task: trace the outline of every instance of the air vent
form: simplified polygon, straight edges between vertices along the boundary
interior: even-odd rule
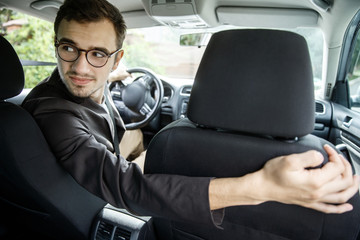
[[[324,114],[325,112],[325,108],[324,104],[320,103],[321,102],[316,102],[315,105],[315,112],[318,114]]]
[[[114,238],[114,240],[130,240],[131,236],[131,232],[121,228],[117,227],[115,231]]]
[[[182,88],[181,93],[181,94],[186,95],[190,95],[192,88],[191,86],[186,86]]]
[[[169,101],[169,100],[173,95],[173,89],[171,87],[164,84],[164,92],[163,103],[165,103]]]
[[[110,240],[112,236],[112,233],[114,226],[108,223],[104,222],[100,222],[98,228],[96,235],[96,240]]]

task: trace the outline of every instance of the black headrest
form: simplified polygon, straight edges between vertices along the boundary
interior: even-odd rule
[[[196,76],[189,103],[188,112],[189,119],[197,124],[209,127],[278,137],[289,138],[301,137],[312,132],[314,127],[314,97],[312,69],[307,44],[304,38],[296,33],[285,31],[257,29],[248,30],[232,30],[215,33],[212,37],[203,56]]]
[[[0,91],[0,100],[2,100],[13,97],[19,94],[23,90],[24,84],[24,74],[22,66],[20,61],[15,51],[12,46],[4,37],[0,36],[0,48],[1,52],[0,57],[0,86],[1,84]]]

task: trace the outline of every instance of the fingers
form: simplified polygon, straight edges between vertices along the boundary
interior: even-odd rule
[[[354,208],[353,207],[351,204],[346,203],[338,205],[329,204],[323,203],[315,203],[311,204],[304,207],[312,208],[312,209],[326,213],[334,213],[339,214],[350,211]]]
[[[337,169],[338,172],[340,172],[344,171],[345,167],[343,160],[342,155],[337,152],[336,150],[329,146],[330,145],[325,144],[324,147],[324,149],[328,155],[329,163],[331,164],[325,164],[324,169],[329,168],[333,168]]]
[[[321,168],[310,169],[309,172],[311,177],[308,178],[310,184],[313,183],[315,187],[320,187],[332,181],[342,174],[343,174],[346,168],[344,162],[341,158],[341,155],[336,152],[333,148],[328,145],[324,145],[324,149],[328,155],[329,162],[327,163]],[[351,169],[350,165],[349,166]]]
[[[321,169],[323,174],[322,175],[324,180],[331,179],[323,184],[319,189],[315,191],[315,196],[319,196],[318,202],[321,202],[326,205],[316,205],[323,207],[329,211],[333,212],[338,210],[341,212],[342,212],[345,205],[342,205],[339,209],[338,205],[330,206],[333,204],[343,204],[346,202],[359,191],[359,184],[360,178],[357,176],[353,176],[352,168],[349,162],[341,155],[337,153],[334,149],[327,145],[323,146],[329,157],[329,162]],[[335,175],[335,178],[330,178]]]
[[[329,156],[329,158],[334,155],[337,155],[338,154],[337,151],[327,144],[326,143],[323,147],[325,151],[326,151]]]
[[[342,163],[344,167],[344,171],[335,178],[330,181],[325,183],[321,188],[320,190],[324,192],[324,194],[333,193],[337,193],[346,189],[354,185],[356,181],[354,181],[352,170],[350,163],[343,157],[340,155],[338,156]]]
[[[111,82],[120,81],[133,76],[130,73],[125,70],[119,70],[119,68],[114,71],[110,73],[109,80],[108,78],[109,82]]]
[[[360,180],[359,176],[353,176],[352,179],[352,184],[349,186],[338,192],[336,192],[330,193],[322,197],[321,200],[323,202],[335,204],[341,203],[345,203],[346,202],[359,191],[359,180]]]
[[[324,160],[324,159],[323,155],[319,152],[314,150],[312,150],[302,153],[289,155],[287,159],[292,163],[293,170],[302,170],[308,168],[319,166]]]

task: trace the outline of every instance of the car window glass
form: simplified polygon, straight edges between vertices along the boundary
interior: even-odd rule
[[[124,47],[125,53],[124,58],[128,67],[136,67],[141,66],[151,68],[157,73],[168,77],[181,78],[194,78],[202,56],[206,47],[186,46],[180,46],[180,35],[188,32],[179,29],[162,26],[160,27],[129,29],[127,32],[127,36],[124,43]],[[310,55],[313,67],[314,83],[315,91],[319,91],[321,87],[323,52],[323,36],[321,31],[316,28],[299,28],[291,30],[303,36],[307,41],[309,48]]]
[[[355,45],[351,56],[351,60],[347,77],[349,84],[351,109],[355,110],[360,112],[360,60],[359,62],[360,54],[360,37],[359,30],[356,36]]]
[[[123,61],[128,68],[135,67],[143,67],[148,68],[160,75],[180,79],[193,79],[195,75],[205,49],[205,47],[196,47],[180,46],[180,35],[191,32],[191,30],[184,30],[162,26],[157,27],[128,29],[123,48],[125,52]],[[40,81],[51,74],[54,65],[45,64],[51,62],[56,63],[54,44],[53,23],[7,9],[2,9],[0,12],[0,25],[2,26],[0,34],[5,36],[13,45],[21,60],[42,61],[34,66],[24,66],[25,78],[25,88],[32,88]],[[299,28],[292,30],[304,36],[308,43],[313,67],[315,92],[321,89],[321,81],[323,46],[323,39],[321,31],[315,28]],[[226,26],[226,28],[230,28],[232,26]],[[26,65],[32,65],[31,62]]]
[[[322,76],[323,56],[324,38],[321,30],[317,28],[300,28],[293,30],[293,31],[303,36],[306,40],[308,45],[312,66],[314,82],[314,86],[315,94],[316,95],[321,93],[322,83]]]
[[[40,81],[51,74],[54,68],[54,64],[56,61],[53,41],[54,37],[53,30],[53,24],[47,21],[21,13],[6,9],[2,9],[0,12],[0,26],[2,26],[0,34],[4,36],[13,46],[24,66],[25,82],[25,88],[32,88]]]
[[[161,26],[162,27],[157,27],[133,29],[128,29],[124,44],[124,48],[125,52],[124,56],[127,67],[146,67],[151,69],[158,74],[169,77],[178,78],[194,78],[200,61],[206,47],[186,47],[180,46],[180,35],[184,31],[178,29]]]

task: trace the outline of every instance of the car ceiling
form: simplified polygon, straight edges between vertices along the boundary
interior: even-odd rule
[[[359,9],[360,4],[358,0],[260,0],[230,0],[226,1],[220,0],[193,0],[196,6],[197,13],[211,26],[215,27],[224,24],[234,24],[242,26],[265,27],[282,27],[286,22],[291,28],[292,25],[318,25],[323,29],[326,40],[330,47],[335,47],[341,45],[343,33],[336,32],[340,29],[345,29],[344,24],[348,25],[352,17]],[[118,7],[123,14],[129,28],[153,26],[159,24],[154,18],[149,16],[151,13],[151,5],[155,2],[159,4],[174,4],[170,2],[186,2],[182,0],[173,1],[167,0],[108,0],[113,4]],[[50,6],[59,6],[64,0],[36,0],[0,0],[0,7],[4,7],[28,13],[53,22],[57,9]],[[283,14],[293,16],[309,14],[311,12],[316,15],[316,19],[315,23],[304,22],[298,21],[299,17],[293,21],[284,21],[279,16]],[[326,12],[317,6],[314,2],[328,2],[330,7]],[[227,11],[233,11],[237,14],[227,14],[234,20],[229,22],[229,17],[225,18],[226,22],[221,22],[224,18],[224,8]],[[40,2],[49,6],[38,10],[33,7]],[[269,21],[266,17],[258,17],[265,14],[271,16],[273,20]],[[162,15],[168,15],[165,11]],[[168,14],[171,15],[171,10]]]
[[[309,14],[310,11],[317,15],[317,21],[314,23],[323,29],[328,44],[333,47],[341,44],[343,34],[339,34],[338,30],[344,31],[344,24],[348,25],[352,17],[359,9],[359,0],[326,0],[329,3],[330,9],[325,11],[313,3],[318,2],[323,3],[325,0],[230,0],[226,1],[220,0],[193,0],[196,6],[197,13],[211,26],[215,27],[224,24],[234,24],[242,26],[267,27],[282,27],[286,22],[291,25],[292,21],[284,21],[280,18],[274,18],[270,22],[265,18],[258,18],[259,14],[264,16],[267,14],[273,17],[287,12],[292,16],[305,14]],[[182,0],[171,1],[169,0],[108,0],[118,7],[123,14],[129,28],[152,26],[160,24],[154,18],[149,16],[151,13],[151,6],[155,1],[159,4],[172,4],[186,1]],[[0,7],[4,7],[28,13],[53,22],[57,9],[53,7],[45,7],[40,10],[34,9],[33,5],[41,2],[45,5],[54,6],[59,6],[64,0],[37,1],[31,0],[0,0]],[[237,14],[230,15],[230,17],[236,16],[233,21],[227,22],[221,22],[221,10],[225,8],[232,10]],[[309,25],[309,22],[295,22],[296,25]],[[256,17],[251,17],[253,13]],[[165,11],[163,14],[168,15]]]

